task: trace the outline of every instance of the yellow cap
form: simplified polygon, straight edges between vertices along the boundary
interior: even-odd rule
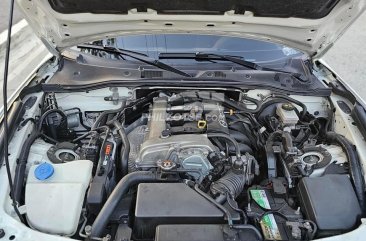
[[[199,129],[203,129],[206,128],[207,122],[204,120],[199,120],[197,124],[197,126]]]

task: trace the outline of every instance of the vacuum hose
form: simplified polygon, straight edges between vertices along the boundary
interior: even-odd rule
[[[96,218],[92,226],[91,235],[92,238],[99,237],[101,236],[112,214],[117,207],[123,196],[129,191],[130,187],[140,183],[145,183],[158,181],[158,178],[156,174],[150,171],[136,171],[138,172],[133,172],[126,175],[121,179],[111,194],[108,198],[102,209]]]
[[[366,203],[365,194],[365,186],[364,179],[361,166],[360,163],[359,157],[353,146],[345,137],[334,132],[328,132],[326,135],[326,140],[330,143],[334,143],[340,145],[345,153],[346,153],[348,161],[349,161],[350,173],[355,189],[358,200],[359,201],[362,212],[365,213],[365,201]]]

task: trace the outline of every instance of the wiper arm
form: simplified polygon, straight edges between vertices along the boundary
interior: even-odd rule
[[[300,73],[296,73],[280,70],[264,67],[253,62],[244,60],[239,57],[227,55],[214,54],[198,52],[196,53],[160,53],[159,55],[159,59],[194,59],[198,61],[201,60],[205,60],[209,61],[216,60],[222,60],[231,62],[250,69],[264,71],[270,71],[283,73],[288,74],[298,79],[302,76]],[[302,79],[299,80],[303,81]]]
[[[191,78],[192,76],[182,71],[164,63],[158,60],[153,59],[144,55],[140,53],[136,53],[132,51],[117,48],[108,46],[103,46],[89,45],[85,44],[83,45],[79,45],[77,46],[78,48],[91,49],[103,51],[110,53],[113,53],[122,56],[127,56],[142,62],[170,72],[176,73],[176,74]]]

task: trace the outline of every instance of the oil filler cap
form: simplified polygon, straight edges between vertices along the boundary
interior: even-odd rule
[[[43,180],[47,179],[53,175],[54,171],[54,169],[52,165],[48,163],[42,163],[36,168],[34,172],[35,176],[38,180]]]

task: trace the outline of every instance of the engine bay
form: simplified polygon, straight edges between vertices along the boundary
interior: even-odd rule
[[[111,87],[109,97],[102,91],[92,91],[85,93],[44,93],[39,108],[39,115],[23,120],[21,126],[35,126],[24,142],[15,173],[14,189],[17,202],[26,207],[25,215],[30,228],[46,233],[79,239],[98,240],[213,241],[240,240],[310,240],[333,236],[351,231],[359,225],[365,209],[364,182],[359,159],[354,146],[348,139],[334,131],[334,105],[327,97],[293,96],[265,91],[250,91],[214,89],[196,89],[144,88],[132,89]]]

